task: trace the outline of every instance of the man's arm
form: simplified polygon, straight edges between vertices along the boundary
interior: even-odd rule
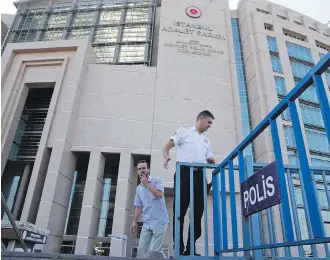
[[[147,183],[146,186],[152,193],[155,197],[160,198],[164,197],[163,196],[163,192],[150,184],[151,183]]]
[[[210,164],[215,164],[215,160],[213,156],[213,154],[211,150],[211,145],[209,141],[209,143],[206,157],[207,158],[206,161]]]
[[[170,149],[172,149],[175,145],[174,146],[174,142],[171,138],[165,145],[163,149],[164,162],[164,166],[167,170],[168,166],[168,162],[172,159],[169,157],[169,153]]]
[[[141,207],[135,207],[135,214],[133,220],[133,222],[131,226],[131,232],[134,233],[137,231],[137,221],[139,220],[141,213],[142,210]]]

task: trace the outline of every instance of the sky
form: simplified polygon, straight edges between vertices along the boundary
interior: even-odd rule
[[[330,0],[271,0],[269,1],[286,7],[308,16],[326,25],[330,20]],[[13,4],[14,0],[0,0],[0,13],[15,14],[16,10],[15,6]],[[231,9],[236,9],[238,4],[239,0],[229,0],[229,4]]]

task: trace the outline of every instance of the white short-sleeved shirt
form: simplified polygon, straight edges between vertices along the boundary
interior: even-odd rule
[[[205,163],[207,159],[213,156],[211,149],[211,143],[209,139],[203,133],[199,134],[196,127],[191,127],[187,128],[181,127],[176,132],[170,139],[172,139],[177,149],[177,161],[182,162],[186,162],[193,163],[191,162],[200,163]]]

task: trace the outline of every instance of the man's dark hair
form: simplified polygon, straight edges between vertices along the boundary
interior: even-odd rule
[[[141,163],[146,163],[147,165],[148,170],[150,168],[149,163],[145,160],[139,160],[136,165],[137,165]]]
[[[213,115],[210,111],[206,110],[202,111],[198,114],[197,118],[197,122],[201,117],[211,117],[214,121],[214,117]]]

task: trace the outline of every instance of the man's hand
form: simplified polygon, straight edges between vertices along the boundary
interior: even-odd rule
[[[167,169],[168,169],[168,162],[172,159],[168,156],[165,156],[164,159],[164,168]]]
[[[146,186],[148,184],[148,180],[146,176],[144,175],[140,175],[140,181],[142,185]]]
[[[130,229],[133,234],[136,233],[137,229],[137,222],[133,221],[133,222]]]
[[[211,157],[206,160],[209,164],[215,164],[215,159],[212,157]]]

